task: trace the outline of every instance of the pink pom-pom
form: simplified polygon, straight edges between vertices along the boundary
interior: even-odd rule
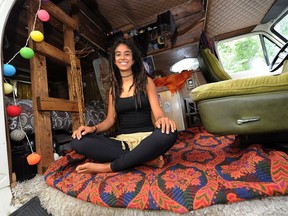
[[[40,10],[39,10],[37,14],[39,19],[44,22],[46,22],[50,19],[50,15],[49,14],[46,10],[42,9]]]

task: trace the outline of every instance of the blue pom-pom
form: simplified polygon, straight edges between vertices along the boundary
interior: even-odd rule
[[[13,76],[16,72],[16,71],[15,67],[9,64],[4,64],[4,76],[9,76],[7,77]]]

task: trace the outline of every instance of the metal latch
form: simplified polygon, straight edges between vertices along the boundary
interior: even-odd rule
[[[244,123],[246,123],[258,121],[260,120],[260,117],[252,117],[254,118],[244,119],[239,119],[235,122],[239,125],[240,125]]]

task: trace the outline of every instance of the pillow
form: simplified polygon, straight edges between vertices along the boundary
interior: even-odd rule
[[[205,48],[203,51],[203,58],[207,60],[208,68],[210,68],[214,71],[212,71],[219,79],[220,80],[227,80],[231,79],[231,78],[227,72],[224,69],[217,58],[216,57],[211,51],[209,48]]]

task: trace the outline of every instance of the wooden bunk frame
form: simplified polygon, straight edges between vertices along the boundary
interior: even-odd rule
[[[43,174],[51,163],[54,161],[53,150],[51,115],[51,111],[67,111],[72,113],[73,130],[79,127],[81,121],[81,117],[79,114],[80,107],[84,107],[83,100],[79,102],[79,101],[74,93],[72,80],[76,77],[71,76],[71,66],[70,55],[66,52],[44,41],[37,43],[30,40],[29,43],[29,47],[33,49],[35,53],[35,55],[30,61],[32,95],[34,118],[36,152],[41,155],[41,159],[38,165],[38,174]],[[69,100],[54,98],[50,98],[48,92],[48,81],[47,72],[46,57],[50,58],[67,66],[66,67],[68,86]],[[69,48],[71,52],[75,54],[74,31],[78,31],[78,10],[74,10],[76,14],[68,15],[58,7],[50,1],[42,4],[41,8],[46,10],[49,14],[58,20],[63,24],[63,30],[64,46]],[[39,1],[37,0],[28,1],[27,17],[28,19],[28,32],[32,32],[35,16],[39,6]],[[80,64],[80,60],[76,58],[77,76],[82,84],[82,76]],[[35,29],[39,30],[45,35],[42,21],[36,21]],[[77,0],[71,0],[72,7],[77,7]]]

